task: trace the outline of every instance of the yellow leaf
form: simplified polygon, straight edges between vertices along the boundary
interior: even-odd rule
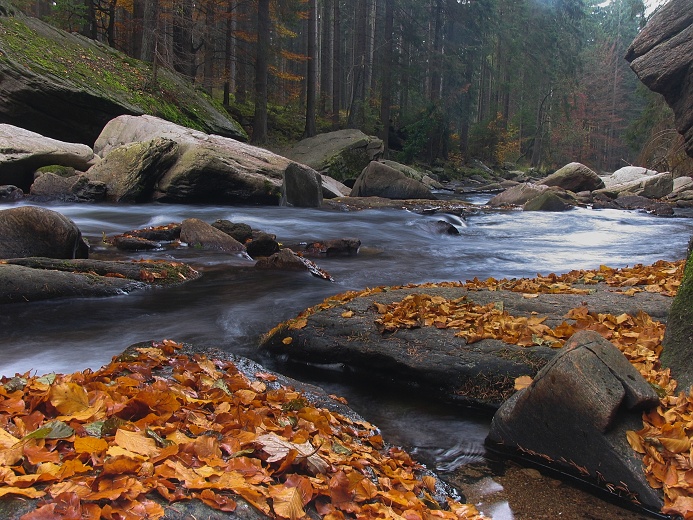
[[[536,293],[532,294],[533,293],[524,293],[522,296],[527,299],[538,298],[540,294]]]
[[[272,504],[274,511],[278,516],[291,520],[295,520],[305,517],[305,512],[303,506],[301,491],[297,487],[272,486],[270,489],[270,496],[273,500]]]
[[[121,429],[117,429],[115,436],[115,441],[117,445],[131,452],[149,457],[158,455],[159,451],[153,438],[147,437],[144,432],[133,432]]]
[[[293,339],[292,337],[285,337],[282,341],[282,342],[284,345],[288,345],[292,343]]]
[[[39,491],[31,487],[27,488],[23,488],[8,486],[0,487],[0,497],[7,495],[18,495],[23,496],[29,498],[39,498],[45,496],[46,493],[43,491]]]
[[[77,437],[74,442],[74,446],[75,452],[80,453],[92,453],[96,454],[104,451],[108,449],[108,443],[104,440],[99,438],[89,437]]]
[[[353,311],[346,311],[341,314],[341,316],[344,318],[349,318],[353,317],[354,314]]]
[[[674,453],[681,453],[689,451],[691,448],[690,440],[687,438],[680,439],[660,437],[658,440],[669,452]]]
[[[515,383],[514,386],[515,390],[519,391],[527,387],[532,383],[533,379],[531,376],[525,375],[526,376],[521,376],[515,379]]]
[[[50,397],[51,404],[62,414],[56,418],[59,420],[66,420],[70,419],[83,420],[87,420],[91,418],[99,411],[103,404],[103,399],[98,400],[90,407],[88,394],[83,387],[75,383],[63,383],[55,385],[51,388]]]

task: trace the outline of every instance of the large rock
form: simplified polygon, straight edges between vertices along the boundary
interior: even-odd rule
[[[0,258],[34,257],[35,256],[66,259],[87,258],[89,249],[78,227],[68,218],[57,212],[44,208],[32,206],[21,206],[0,211]]]
[[[308,165],[318,171],[338,180],[343,180],[356,177],[368,165],[370,161],[378,159],[383,153],[383,142],[378,138],[367,135],[357,129],[345,129],[318,135],[305,139],[287,149],[280,151],[283,155],[297,162]]]
[[[176,160],[178,149],[177,143],[169,139],[157,138],[152,140],[141,142],[128,143],[113,149],[101,162],[90,169],[87,176],[93,180],[105,183],[107,187],[106,197],[109,201],[118,202],[142,202],[150,200],[157,182]]]
[[[247,138],[243,129],[205,95],[199,91],[187,80],[163,67],[158,68],[156,82],[152,76],[151,65],[134,59],[105,45],[77,34],[62,31],[40,20],[24,16],[6,4],[0,11],[0,23],[2,35],[2,53],[0,67],[0,122],[22,127],[53,138],[92,145],[103,127],[108,121],[121,114],[166,114],[167,118],[208,132],[244,140]]]
[[[295,163],[291,163],[285,170],[283,178],[282,191],[282,205],[287,205],[299,207],[320,207],[323,199],[323,194],[322,179],[321,175],[311,168]]]
[[[7,124],[0,124],[0,184],[12,184],[28,192],[34,178],[34,172],[41,167],[52,165],[59,165],[74,168],[78,170],[85,171],[99,160],[90,147],[83,144],[69,143],[46,137],[28,130]],[[4,102],[0,102],[0,121],[2,116],[1,112]],[[0,92],[2,87],[2,75],[0,71]],[[0,70],[2,61],[0,59]]]
[[[552,174],[539,181],[538,183],[549,186],[557,186],[563,189],[577,193],[583,191],[593,191],[604,187],[604,181],[592,170],[588,167],[580,163],[573,162],[564,166]]]
[[[689,255],[687,260],[683,279],[672,304],[663,342],[663,350],[660,357],[663,366],[670,368],[673,376],[678,382],[678,389],[685,392],[693,385],[693,262],[693,251],[689,251]]]
[[[640,167],[628,166],[618,170],[611,175],[603,178],[605,186],[602,190],[596,190],[597,193],[603,192],[613,194],[629,193],[627,194],[637,195],[651,199],[659,199],[668,195],[672,192],[674,184],[672,175],[668,172],[659,173],[655,171]]]
[[[443,185],[429,175],[428,172],[423,172],[411,167],[392,160],[385,160],[383,159],[378,161],[402,173],[408,177],[421,182],[431,189],[439,189],[443,188]]]
[[[264,149],[249,145],[236,140],[215,135],[210,135],[151,116],[121,116],[107,123],[94,146],[95,152],[107,159],[115,149],[126,144],[151,142],[157,139],[165,139],[176,143],[178,150],[172,163],[157,179],[155,189],[150,198],[166,202],[218,203],[224,204],[237,203],[256,203],[278,205],[281,199],[281,189],[285,172],[293,161]],[[297,194],[290,191],[286,203],[293,204]],[[311,173],[309,168],[302,166],[293,166]]]
[[[181,224],[180,240],[189,246],[229,253],[245,253],[246,247],[229,235],[199,219],[193,218],[183,220]]]
[[[46,172],[39,175],[31,185],[30,194],[35,197],[40,199],[85,202],[100,202],[106,199],[107,186],[104,182],[89,179],[86,175],[75,175],[66,177],[50,172]]]
[[[542,184],[526,183],[522,183],[509,188],[500,193],[489,200],[488,205],[494,207],[505,206],[503,205],[518,206],[523,205],[530,200],[533,199],[544,192],[549,189],[549,186]]]
[[[650,90],[662,94],[674,113],[676,128],[684,136],[687,155],[693,157],[693,69],[690,64],[693,54],[693,11],[689,0],[670,0],[655,13],[627,50],[626,59],[639,78]]]
[[[526,202],[523,206],[523,211],[540,211],[561,212],[572,208],[573,206],[564,199],[559,196],[555,191],[547,190]]]
[[[429,188],[421,182],[408,177],[399,171],[380,162],[374,161],[368,165],[357,179],[351,192],[351,197],[370,197],[374,196],[392,199],[435,199]]]
[[[531,385],[515,394],[501,406],[494,416],[487,442],[501,446],[505,450],[514,450],[532,454],[578,476],[607,484],[620,485],[635,496],[646,506],[659,510],[664,502],[661,492],[652,488],[645,477],[640,456],[632,449],[627,441],[626,431],[642,429],[642,412],[659,404],[659,398],[654,390],[616,347],[595,331],[578,331],[566,344],[560,353],[536,374]]]

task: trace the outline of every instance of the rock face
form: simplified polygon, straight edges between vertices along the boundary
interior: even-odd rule
[[[357,177],[370,161],[378,159],[383,154],[383,145],[382,140],[365,134],[359,130],[353,129],[345,129],[318,135],[305,139],[287,149],[280,151],[283,155],[295,161],[309,166],[318,171],[338,180]]]
[[[66,259],[87,258],[89,249],[78,228],[71,220],[57,212],[43,208],[31,206],[23,206],[0,211],[0,258],[42,257]]]
[[[429,188],[419,181],[409,178],[399,171],[378,161],[372,161],[357,179],[351,192],[351,197],[369,197],[373,196],[394,199],[435,199]]]
[[[123,114],[166,114],[175,121],[184,122],[204,131],[244,140],[247,138],[243,129],[224,112],[219,110],[208,97],[195,90],[192,83],[160,66],[155,89],[143,89],[143,82],[153,81],[150,65],[130,58],[100,43],[75,34],[59,30],[37,19],[24,16],[4,3],[0,15],[3,37],[3,51],[0,57],[0,122],[22,127],[56,139],[83,143],[91,146],[105,124],[113,118]],[[104,78],[104,70],[118,72]]]
[[[559,354],[537,373],[531,385],[515,394],[501,406],[494,416],[487,443],[502,445],[503,449],[516,449],[544,457],[568,471],[581,468],[582,477],[589,476],[599,481],[616,485],[620,482],[645,505],[659,510],[663,502],[661,492],[652,488],[646,479],[642,467],[642,461],[627,442],[626,431],[642,429],[642,411],[659,405],[659,398],[653,389],[618,349],[594,331],[579,331],[569,340]]]
[[[69,177],[65,177],[49,172],[45,172],[37,177],[31,186],[30,194],[38,198],[43,198],[53,200],[77,201],[82,202],[100,202],[106,199],[107,185],[103,182],[89,179],[86,175],[74,175]]]
[[[140,186],[152,186],[146,198],[143,193],[137,198],[167,202],[218,203],[222,204],[239,203],[279,204],[281,199],[281,188],[286,170],[291,165],[304,174],[318,175],[313,170],[264,149],[252,146],[233,139],[203,133],[151,116],[121,116],[107,123],[94,146],[94,151],[106,160],[115,152],[126,158],[131,157],[131,148],[120,152],[119,147],[141,143],[140,154],[133,157],[131,162],[144,165],[152,162],[152,169],[160,172],[153,185],[149,174],[146,181],[136,179],[142,176],[142,172],[131,182]],[[146,150],[155,149],[154,143],[174,142],[177,148],[171,161],[167,150],[145,162]],[[292,204],[301,197],[299,202],[305,205],[307,197],[290,189],[286,193],[286,203]],[[103,174],[98,167],[86,174],[97,179]],[[320,195],[314,190],[311,201],[317,204]]]
[[[588,191],[592,191],[604,187],[604,181],[592,170],[581,163],[573,162],[564,166],[552,174],[539,181],[539,184],[550,186],[557,186],[563,189],[575,192]]]
[[[13,184],[27,193],[33,181],[34,172],[39,168],[50,165],[60,165],[74,168],[78,170],[85,171],[99,160],[89,146],[55,140],[19,127],[6,124],[0,124],[0,184]],[[2,79],[0,79],[0,91],[2,87]],[[5,102],[0,102],[0,111],[2,106]]]
[[[322,180],[321,175],[311,168],[295,163],[291,163],[284,172],[282,188],[282,205],[290,205],[298,207],[318,207],[322,205],[323,195]]]
[[[685,392],[693,383],[693,340],[693,253],[689,252],[683,279],[672,304],[663,342],[663,348],[661,359],[663,366],[671,368],[674,378],[678,380],[678,390]]]
[[[488,204],[493,207],[496,207],[504,205],[523,205],[530,200],[536,197],[550,188],[546,185],[530,183],[522,183],[507,189],[489,200]]]
[[[687,155],[693,157],[693,76],[693,69],[690,65],[693,54],[693,12],[689,0],[670,0],[655,13],[628,49],[626,59],[641,81],[651,90],[663,95],[668,105],[673,109],[677,130],[684,136]]]
[[[523,206],[523,211],[547,211],[558,212],[565,211],[571,208],[572,206],[554,192],[549,190],[547,190],[526,202]]]

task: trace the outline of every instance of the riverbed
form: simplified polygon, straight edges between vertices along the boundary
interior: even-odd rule
[[[125,205],[54,204],[45,206],[71,217],[91,244],[91,258],[162,259],[188,262],[202,273],[200,279],[173,288],[155,289],[110,298],[65,300],[3,305],[0,320],[0,374],[66,372],[100,367],[126,347],[138,341],[168,339],[218,348],[250,357],[279,372],[285,369],[275,360],[263,358],[256,349],[259,336],[277,324],[334,294],[373,286],[472,279],[525,277],[581,269],[630,266],[684,258],[693,229],[693,218],[657,218],[641,212],[579,208],[563,213],[482,210],[463,217],[452,214],[423,215],[400,209],[380,209],[346,212],[280,207],[219,207],[163,204]],[[347,398],[357,412],[380,427],[390,442],[403,445],[443,473],[456,471],[462,465],[482,462],[486,456],[483,445],[490,417],[470,410],[451,410],[421,398],[356,380],[336,362],[332,372],[316,373],[309,368],[293,374]],[[223,218],[274,234],[286,246],[328,239],[354,237],[361,240],[361,250],[357,256],[319,259],[315,261],[333,276],[334,283],[304,273],[257,271],[248,257],[183,248],[132,254],[117,252],[103,242],[104,237],[144,227],[162,225],[194,217],[209,222]],[[441,234],[435,230],[440,219],[455,227],[459,234]],[[514,518],[511,510],[502,514],[501,519]]]

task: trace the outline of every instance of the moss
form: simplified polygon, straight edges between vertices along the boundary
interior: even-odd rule
[[[61,177],[72,177],[76,175],[76,171],[75,168],[58,165],[48,165],[50,166],[45,166],[38,169],[37,172],[42,173],[52,173]]]
[[[361,147],[357,149],[347,150],[329,160],[328,164],[330,177],[341,181],[350,178],[358,177],[364,168],[368,165],[370,161],[366,153]]]

